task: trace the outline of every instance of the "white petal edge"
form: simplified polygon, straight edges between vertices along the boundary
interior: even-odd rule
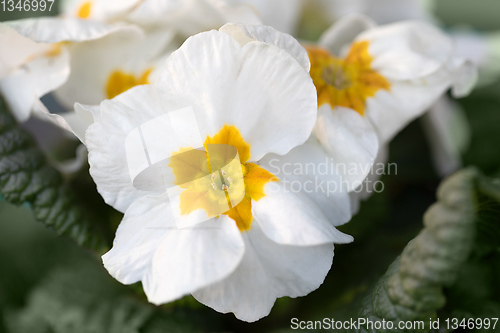
[[[121,29],[125,29],[131,33],[140,33],[141,31],[138,27],[130,25],[121,25],[117,24],[113,25],[97,21],[90,21],[73,18],[45,17],[39,18],[31,18],[5,22],[5,24],[15,30],[20,34],[36,42],[50,43],[69,42],[78,42],[100,38],[110,33]]]
[[[225,124],[237,126],[244,139],[251,145],[251,161],[257,161],[267,153],[285,154],[294,147],[306,141],[310,134],[317,115],[316,90],[310,77],[293,57],[283,50],[261,42],[252,42],[242,46],[228,34],[215,31],[210,31],[191,37],[176,51],[172,53],[166,64],[166,71],[162,72],[158,80],[158,86],[164,90],[189,100],[196,114],[201,133],[215,135]]]
[[[106,90],[109,79],[113,72],[119,71],[139,77],[149,70],[154,71],[148,75],[148,82],[153,82],[154,73],[162,65],[164,60],[160,63],[160,59],[167,50],[167,46],[172,42],[173,36],[172,31],[164,29],[145,34],[139,33],[132,33],[127,30],[120,30],[113,32],[102,38],[95,40],[70,44],[69,48],[71,55],[71,73],[66,83],[55,91],[56,98],[69,109],[75,102],[92,105],[98,104],[108,97]]]
[[[299,63],[308,73],[310,69],[310,61],[306,50],[300,44],[297,40],[290,35],[279,31],[269,26],[264,26],[260,25],[256,26],[238,24],[228,23],[219,29],[219,31],[227,33],[233,36],[242,45],[254,40],[260,41],[268,44],[273,45],[286,51],[299,62]]]
[[[375,160],[379,147],[379,142],[376,131],[367,118],[362,116],[352,109],[341,107],[336,107],[333,109],[327,104],[323,104],[318,111],[318,120],[315,129],[315,133],[319,141],[335,162],[345,185],[346,191],[351,191],[361,184],[363,180],[368,174]]]
[[[137,189],[133,184],[127,158],[125,141],[128,135],[142,124],[163,115],[172,109],[166,109],[156,89],[148,84],[132,88],[111,100],[104,101],[100,104],[98,112],[90,109],[93,113],[95,122],[86,130],[85,140],[89,153],[90,173],[96,183],[99,192],[106,202],[123,213],[131,203],[137,199],[148,194],[147,191]]]
[[[69,55],[66,48],[62,48],[58,55],[45,57],[45,56],[36,58],[11,72],[9,76],[0,79],[0,90],[16,119],[21,122],[26,121],[30,116],[39,98],[52,91],[63,84],[67,79],[70,72],[69,59]]]
[[[293,149],[285,155],[281,156],[273,154],[268,154],[259,162],[260,166],[266,169],[287,185],[290,191],[294,193],[299,191],[301,196],[304,196],[314,203],[312,209],[320,209],[328,219],[332,225],[337,226],[344,224],[351,219],[349,198],[346,190],[342,185],[342,177],[337,172],[336,163],[326,152],[320,145],[315,136],[312,136],[306,143]]]
[[[366,117],[369,118],[379,135],[380,142],[384,144],[388,142],[403,128],[411,121],[421,115],[436,102],[441,95],[454,86],[460,85],[460,92],[470,89],[472,84],[471,80],[475,78],[474,71],[464,67],[468,67],[471,63],[458,60],[456,61],[451,61],[430,75],[414,80],[396,81],[392,82],[390,91],[381,90],[372,98],[368,98],[366,102]],[[459,82],[456,80],[464,80],[464,82]]]
[[[453,44],[451,39],[438,29],[428,23],[415,21],[407,21],[381,26],[368,30],[360,34],[355,40],[356,42],[367,41],[370,43],[369,48],[369,54],[374,58],[370,67],[390,81],[395,80],[411,80],[421,78],[432,74],[447,64],[454,52]]]
[[[67,131],[75,136],[85,145],[85,133],[87,129],[94,121],[93,113],[99,113],[99,106],[86,106],[75,103],[75,110],[66,112],[61,114],[57,114],[51,113],[43,103],[38,99],[36,99],[33,115],[41,120],[51,123]]]
[[[461,152],[465,151],[470,141],[470,130],[468,122],[464,112],[457,103],[450,99],[446,96],[442,96],[421,118],[424,132],[426,136],[433,158],[434,165],[439,175],[444,177],[455,171],[462,165],[461,156]]]
[[[323,282],[331,266],[333,258],[333,244],[329,244],[307,247],[279,245],[268,239],[256,224],[250,231],[243,233],[245,244],[245,255],[237,269],[229,276],[223,280],[193,293],[194,297],[200,302],[222,313],[233,312],[238,319],[249,322],[254,322],[269,314],[277,298],[286,296],[294,298],[306,295],[318,288]]]
[[[221,281],[232,273],[239,265],[246,250],[241,234],[234,221],[225,215],[221,215],[217,218],[199,224],[192,228],[172,229],[167,232],[154,255],[150,273],[143,282],[144,290],[150,302],[157,305],[170,302],[216,282]]]
[[[335,23],[321,35],[318,44],[328,49],[333,54],[337,56],[341,56],[346,46],[350,45],[355,38],[362,32],[368,29],[375,27],[376,23],[368,17],[360,14],[349,14]]]
[[[332,243],[348,243],[353,241],[352,237],[341,232],[336,229],[318,206],[303,192],[293,192],[292,187],[285,185],[282,180],[278,182],[270,182],[265,185],[265,196],[259,200],[252,202],[252,211],[254,218],[254,223],[257,222],[267,237],[278,244],[300,246],[311,246]]]

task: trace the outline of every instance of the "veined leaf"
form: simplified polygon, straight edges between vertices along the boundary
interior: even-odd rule
[[[476,206],[475,189],[478,172],[474,169],[467,169],[456,173],[442,183],[437,194],[438,201],[430,207],[424,216],[424,228],[417,237],[410,242],[375,287],[372,293],[365,301],[364,307],[360,313],[360,317],[368,318],[373,321],[390,320],[397,329],[399,321],[422,321],[425,325],[421,332],[430,332],[429,319],[437,317],[437,311],[444,306],[446,300],[443,292],[443,288],[452,284],[455,280],[461,267],[465,263],[471,252],[475,237],[475,210]],[[381,332],[384,331],[364,327],[357,331],[362,332]],[[393,332],[416,332],[420,330],[414,328],[408,331],[395,329],[387,330]]]
[[[64,182],[60,174],[52,167],[48,163],[30,135],[18,125],[7,109],[4,102],[0,97],[0,194],[8,202],[18,205],[28,203],[32,209],[36,219],[55,231],[58,235],[65,235],[80,244],[94,249],[101,248],[103,242],[98,229],[92,227],[91,218],[85,214],[84,209],[78,205],[71,190]]]

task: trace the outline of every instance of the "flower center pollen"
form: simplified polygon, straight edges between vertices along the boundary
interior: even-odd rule
[[[370,67],[374,58],[368,53],[369,43],[366,41],[354,43],[344,59],[338,58],[332,55],[325,49],[317,47],[306,47],[311,63],[311,68],[310,73],[317,90],[318,98],[318,106],[329,103],[332,108],[339,106],[352,108],[362,115],[364,114],[367,98],[372,97],[380,90],[390,90],[390,84],[387,79]]]
[[[180,196],[180,208],[182,216],[203,208],[209,217],[215,217],[220,215],[217,209],[227,202],[230,209],[222,213],[233,219],[242,232],[250,229],[253,220],[252,207],[252,201],[257,201],[265,196],[264,187],[267,182],[278,180],[274,175],[256,164],[247,162],[250,157],[250,145],[245,142],[237,127],[233,125],[226,125],[212,137],[207,136],[204,144],[207,152],[193,149],[181,149],[180,152],[189,151],[189,154],[175,155],[183,157],[170,159],[169,166],[172,170],[176,180],[175,184],[184,189]],[[223,149],[218,151],[210,147],[215,145],[235,147],[239,157],[239,164],[227,164],[233,158]],[[235,195],[243,198],[234,207],[231,202]],[[202,177],[212,173],[207,181]],[[199,179],[199,181],[191,182],[186,180]],[[239,170],[234,168],[241,168],[241,175]]]

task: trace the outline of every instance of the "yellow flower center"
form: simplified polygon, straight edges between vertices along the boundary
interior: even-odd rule
[[[135,86],[145,84],[149,84],[149,76],[152,71],[152,68],[150,68],[137,77],[132,74],[127,73],[119,70],[112,72],[107,81],[106,88],[106,95],[108,99],[114,98],[116,96],[122,93]]]
[[[354,43],[345,59],[341,59],[331,55],[326,49],[315,47],[307,47],[307,49],[311,63],[311,68],[310,73],[317,90],[318,98],[318,106],[328,103],[331,107],[340,106],[352,108],[362,115],[364,114],[366,103],[366,98],[374,96],[378,90],[390,90],[390,83],[381,75],[371,68],[372,58],[368,51],[369,43],[366,41]]]
[[[92,3],[89,1],[82,3],[78,9],[76,15],[79,18],[83,19],[87,19],[90,15],[92,7]]]
[[[175,184],[184,189],[180,196],[180,209],[182,215],[186,215],[198,209],[203,209],[209,217],[219,216],[218,208],[227,202],[229,210],[223,213],[233,219],[242,232],[250,229],[253,220],[252,209],[252,200],[257,201],[264,197],[264,187],[267,182],[278,180],[273,174],[253,163],[247,163],[250,157],[250,145],[245,142],[237,127],[233,125],[225,125],[219,132],[212,137],[207,136],[204,143],[206,151],[191,149],[182,149],[170,159],[169,165],[175,176]],[[226,167],[233,157],[229,149],[214,150],[217,145],[236,148],[239,156],[239,164]],[[231,198],[243,194],[243,198],[235,207],[231,203]],[[243,182],[238,181],[236,168],[241,168],[243,176]],[[216,171],[220,172],[220,177],[203,177]],[[195,179],[200,181],[191,182]]]

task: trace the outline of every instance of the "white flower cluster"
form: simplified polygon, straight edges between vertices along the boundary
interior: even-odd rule
[[[12,21],[0,24],[0,92],[20,123],[33,114],[73,132],[87,148],[90,172],[104,201],[125,215],[117,231],[112,249],[102,257],[104,266],[114,278],[127,285],[141,281],[149,301],[160,305],[191,294],[200,302],[222,313],[233,312],[238,319],[252,322],[268,315],[277,297],[301,297],[320,287],[332,265],[334,244],[350,243],[353,239],[335,228],[349,221],[359,196],[356,189],[380,160],[390,139],[412,120],[421,115],[451,88],[455,97],[467,94],[474,84],[476,69],[466,60],[455,55],[452,40],[434,26],[417,20],[379,26],[365,16],[353,15],[342,18],[323,34],[318,43],[299,41],[276,28],[292,32],[301,1],[248,1],[210,0],[73,0],[64,2],[60,16]],[[328,173],[286,172],[288,166],[319,164],[329,163]],[[39,99],[50,92],[69,112],[52,114]],[[336,185],[330,188],[302,186],[319,182]],[[334,165],[357,165],[356,173]],[[286,190],[289,183],[298,184],[296,191]],[[281,8],[283,16],[272,15]]]

